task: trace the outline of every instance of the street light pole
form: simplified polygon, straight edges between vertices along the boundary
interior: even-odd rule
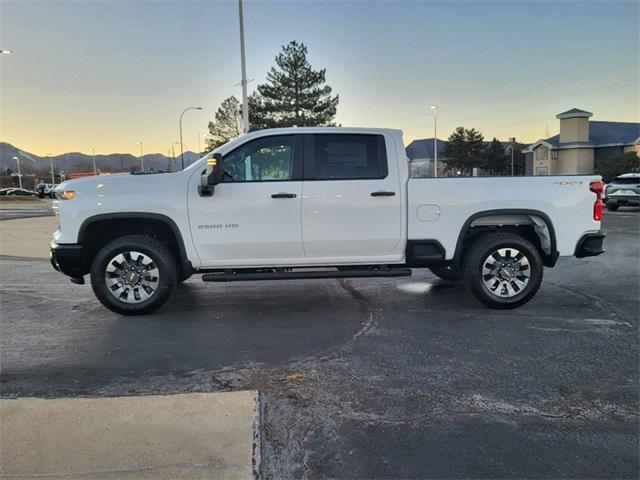
[[[430,109],[434,110],[434,177],[438,177],[438,154],[437,133],[437,113],[438,109],[437,105],[430,105]]]
[[[144,171],[144,167],[143,148],[143,142],[141,141],[136,141],[136,145],[137,143],[140,147],[140,155],[141,167],[141,171]]]
[[[240,41],[241,53],[241,67],[242,101],[242,106],[243,128],[245,134],[249,131],[248,103],[247,90],[247,80],[246,73],[245,52],[244,31],[243,8],[242,0],[238,0],[239,16]]]
[[[18,174],[19,182],[19,188],[21,189],[23,188],[22,181],[22,177],[20,167],[20,160],[18,156],[14,156],[12,157],[17,163]]]
[[[51,182],[54,186],[55,184],[55,179],[53,167],[53,161],[52,154],[50,153],[48,153],[46,154],[50,161],[51,175]]]
[[[93,162],[93,169],[94,175],[97,175],[96,160],[95,151],[95,147],[90,147],[91,152],[92,150]]]
[[[180,134],[181,156],[181,168],[184,169],[184,152],[182,147],[183,145],[183,137],[182,122],[183,116],[187,111],[192,110],[203,110],[203,108],[201,107],[186,107],[188,108],[184,109],[180,116],[179,122]]]

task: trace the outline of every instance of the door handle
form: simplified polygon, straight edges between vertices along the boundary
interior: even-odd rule
[[[271,198],[277,199],[280,198],[296,198],[297,196],[296,194],[292,193],[281,193],[283,192],[279,193],[273,194],[272,193]]]
[[[375,191],[377,192],[372,192],[370,195],[373,197],[382,197],[382,196],[386,197],[395,196],[396,194],[395,192],[391,191]]]

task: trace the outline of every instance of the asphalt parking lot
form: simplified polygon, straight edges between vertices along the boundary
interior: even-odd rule
[[[10,200],[4,199],[0,202],[0,221],[22,218],[27,218],[49,216],[53,216],[54,214],[51,205],[51,199],[43,199],[31,198],[25,199],[19,198],[15,199],[11,198]]]
[[[440,281],[422,269],[410,278],[214,284],[205,284],[195,277],[179,287],[173,299],[158,313],[144,317],[121,317],[99,306],[88,285],[73,285],[51,268],[47,260],[0,257],[1,393],[3,397],[107,396],[250,389],[259,390],[262,413],[262,473],[264,478],[637,478],[639,469],[639,364],[640,210],[623,209],[605,214],[606,254],[588,259],[561,259],[555,269],[546,269],[542,289],[531,303],[515,311],[488,311],[456,285]]]

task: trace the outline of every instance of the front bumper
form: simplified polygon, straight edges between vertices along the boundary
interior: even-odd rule
[[[83,246],[79,244],[57,244],[51,241],[50,248],[50,260],[54,269],[70,277],[73,283],[84,283],[83,277],[87,272]]]
[[[576,245],[575,254],[576,258],[581,258],[600,255],[605,252],[603,246],[603,242],[606,235],[603,231],[588,233],[582,236]]]

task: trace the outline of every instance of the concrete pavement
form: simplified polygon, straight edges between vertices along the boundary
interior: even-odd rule
[[[39,258],[49,258],[49,244],[52,238],[52,234],[57,228],[57,217],[44,216],[42,217],[33,218],[11,219],[0,222],[0,255],[20,257]]]
[[[64,477],[94,479],[209,479],[213,478],[236,479],[253,479],[259,465],[259,458],[253,456],[261,450],[257,444],[258,415],[257,391],[200,393],[112,398],[13,399],[0,401],[0,476],[4,478],[55,478]]]

